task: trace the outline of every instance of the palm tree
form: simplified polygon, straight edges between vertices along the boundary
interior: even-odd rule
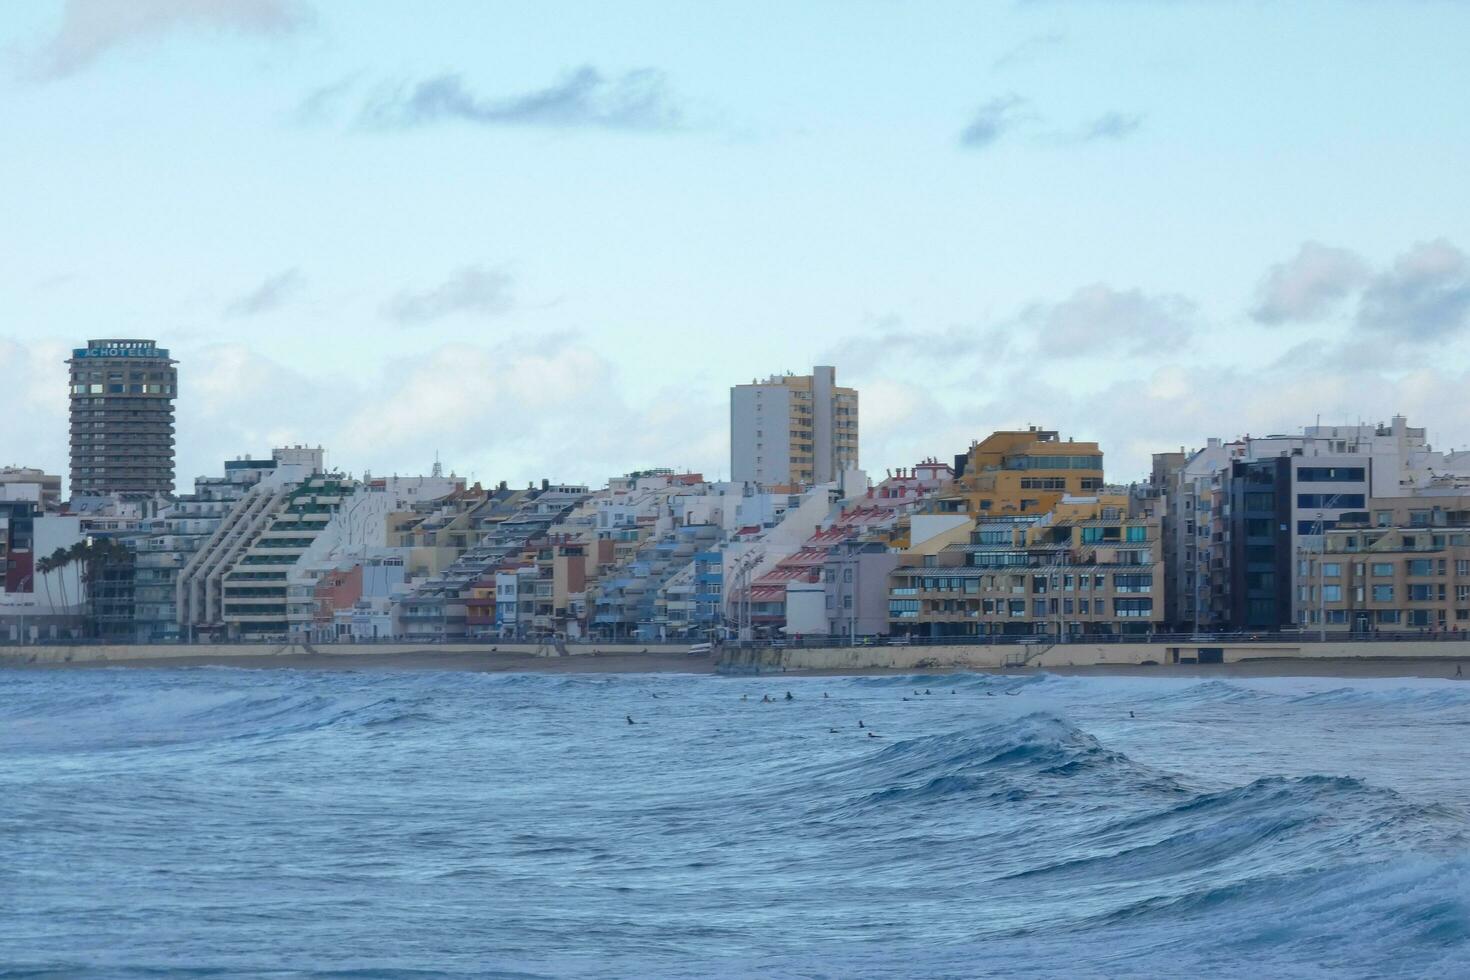
[[[48,609],[54,613],[54,606],[51,594],[49,574],[56,568],[50,557],[43,556],[35,561],[33,568],[33,575],[40,575],[46,591]]]
[[[47,560],[51,571],[63,572],[73,559],[67,548],[58,547]],[[70,608],[66,590],[66,580],[64,575],[59,575],[58,584],[61,592],[62,604],[63,608]]]

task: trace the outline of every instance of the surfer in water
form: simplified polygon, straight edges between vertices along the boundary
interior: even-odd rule
[[[794,697],[791,692],[787,691],[785,695],[785,701],[793,701]]]
[[[772,703],[771,698],[767,695],[763,695],[762,703]]]
[[[631,714],[626,717],[627,724],[631,726],[635,724],[634,720],[631,718]]]

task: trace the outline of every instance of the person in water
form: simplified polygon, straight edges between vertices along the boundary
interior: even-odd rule
[[[764,695],[762,699],[762,703],[772,703],[771,699],[770,699],[769,695]]]
[[[785,696],[785,701],[790,701],[794,700],[792,693],[788,691]]]
[[[628,725],[634,725],[635,723],[629,714],[626,718],[626,720]]]
[[[863,721],[859,719],[858,723],[858,727],[861,729],[865,727]]]

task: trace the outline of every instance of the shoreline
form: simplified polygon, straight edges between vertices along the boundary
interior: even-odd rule
[[[443,652],[429,650],[388,653],[304,653],[107,660],[41,661],[30,663],[0,656],[0,670],[154,669],[224,667],[257,670],[282,669],[317,671],[424,671],[490,673],[602,674],[611,673],[674,673],[727,676],[732,678],[978,674],[1010,675],[1111,676],[1151,678],[1302,677],[1455,679],[1456,661],[1446,658],[1260,658],[1216,664],[1139,665],[1131,664],[1053,665],[1019,668],[971,666],[897,667],[850,667],[771,669],[759,672],[720,674],[712,659],[679,653],[614,653],[548,657],[516,652]]]

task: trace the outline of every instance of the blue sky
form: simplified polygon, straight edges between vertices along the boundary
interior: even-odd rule
[[[863,462],[872,471],[956,452],[995,428],[1037,423],[1103,442],[1113,478],[1141,476],[1151,451],[1323,421],[1377,421],[1405,411],[1444,448],[1470,443],[1465,334],[1470,324],[1470,126],[1465,111],[1470,3],[1005,2],[1001,3],[338,3],[325,0],[38,0],[7,5],[0,33],[0,401],[0,460],[65,470],[64,352],[86,336],[154,336],[181,360],[180,480],[218,471],[220,459],[291,442],[322,443],[347,471],[420,472],[434,459],[484,480],[586,479],[653,465],[727,469],[727,386],[762,374],[830,362],[863,393]]]

